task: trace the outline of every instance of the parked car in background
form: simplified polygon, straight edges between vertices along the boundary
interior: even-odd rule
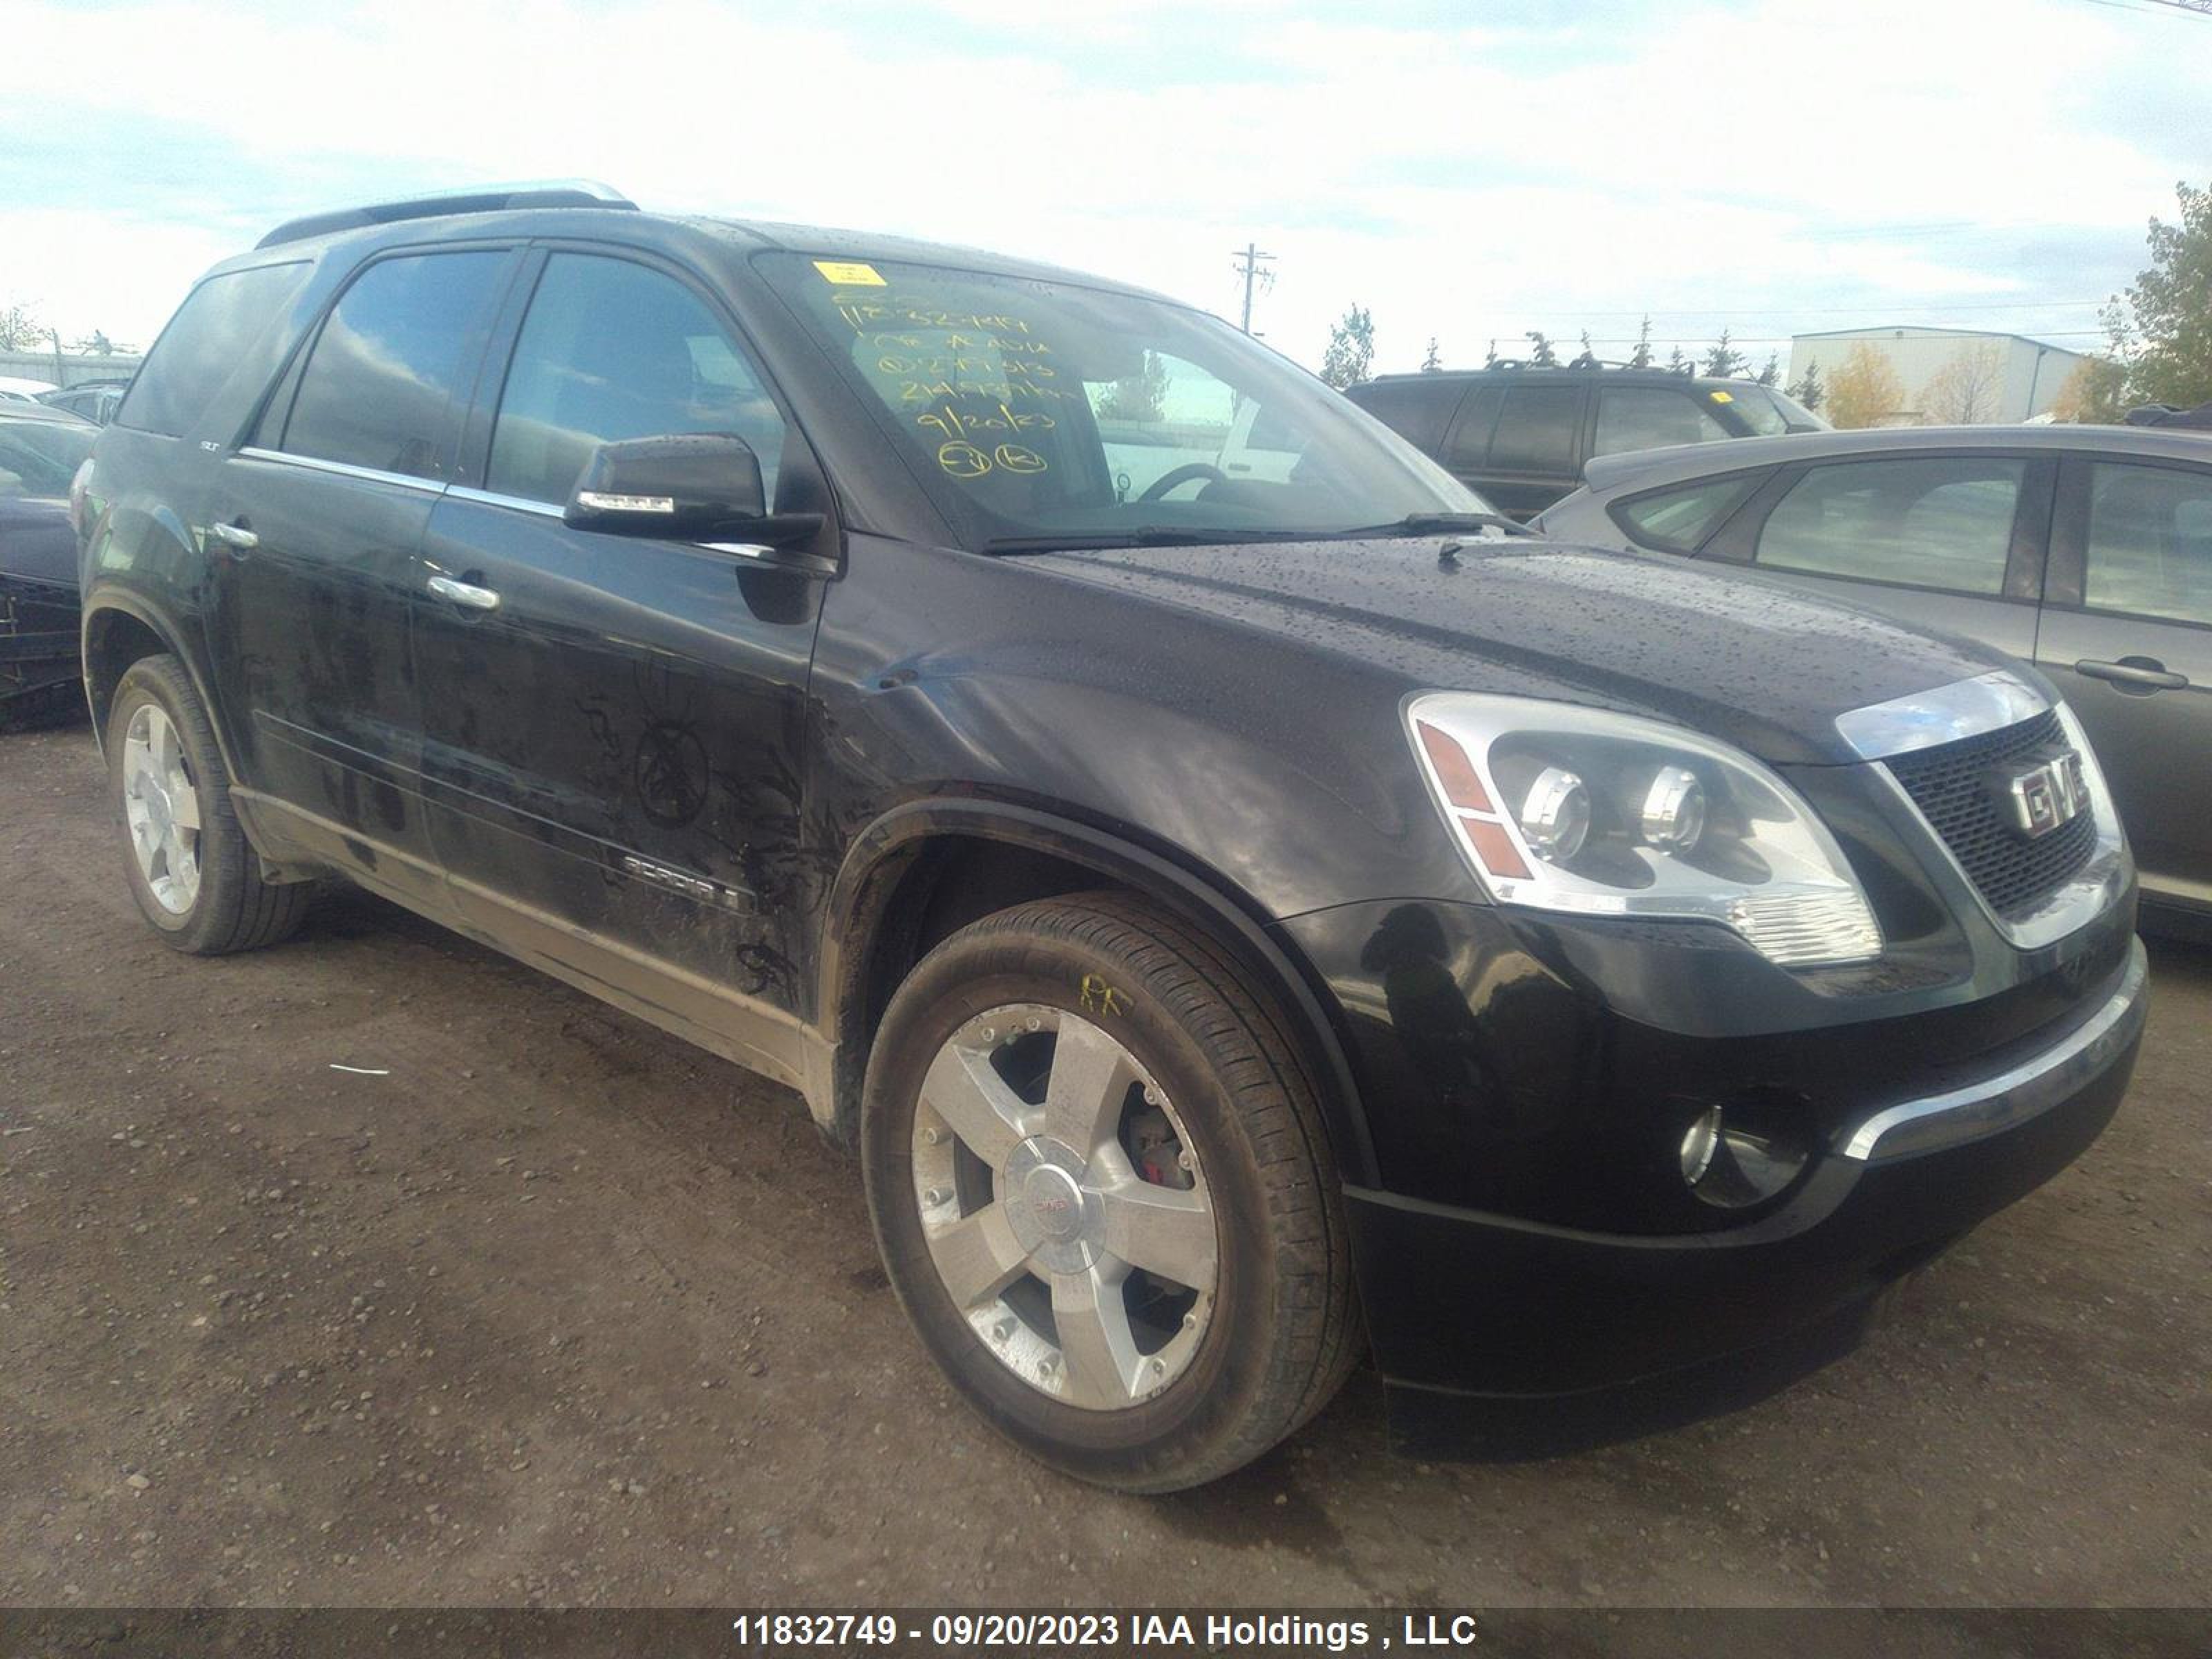
[[[71,479],[91,453],[100,428],[76,416],[27,402],[0,403],[0,730],[82,713],[84,705],[80,675],[78,592],[75,544],[67,499]]]
[[[44,393],[55,389],[52,383],[15,376],[0,376],[0,404],[35,402]]]
[[[1587,463],[1595,457],[1664,447],[1826,429],[1826,422],[1778,391],[1747,380],[1703,378],[1663,369],[1638,369],[1610,365],[1544,367],[1503,362],[1483,369],[1392,374],[1354,386],[1346,393],[1509,515],[1524,520],[1577,489]]]
[[[99,425],[105,425],[111,420],[129,384],[125,380],[84,382],[65,388],[52,389],[40,394],[37,401],[47,406],[76,414]]]
[[[1974,638],[2036,665],[2060,688],[2093,738],[2133,841],[2153,921],[2197,933],[2212,923],[2212,437],[2159,428],[2062,426],[1888,429],[1786,437],[1725,452],[1674,449],[1593,461],[1587,487],[1540,515],[1535,526],[1565,541],[1649,549],[1750,570]]]
[[[1568,1395],[1729,1356],[1840,1314],[2070,1162],[2118,1107],[2148,1008],[2131,866],[2092,751],[2047,684],[1972,642],[1651,559],[1498,534],[1483,502],[1361,410],[1215,316],[1113,283],[973,251],[832,230],[662,216],[574,189],[377,205],[282,227],[198,283],[155,345],[79,484],[87,670],[128,887],[149,926],[179,951],[212,956],[281,939],[321,878],[349,878],[798,1090],[827,1134],[856,1150],[884,1271],[930,1355],[985,1419],[1054,1467],[1104,1484],[1158,1492],[1237,1468],[1312,1418],[1369,1346],[1401,1403],[1455,1393]],[[1963,773],[1976,793],[1938,823],[1916,814]],[[216,979],[207,1018],[228,1018],[237,981]]]

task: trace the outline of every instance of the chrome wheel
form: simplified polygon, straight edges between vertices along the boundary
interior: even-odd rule
[[[1127,1049],[1098,1026],[1073,1013],[1042,1005],[1012,1005],[975,1018],[939,1049],[922,1083],[911,1142],[915,1194],[929,1253],[944,1286],[989,1352],[1033,1389],[1073,1406],[1102,1412],[1129,1407],[1169,1388],[1195,1355],[1212,1311],[1218,1264],[1215,1218],[1197,1152],[1172,1103]]]
[[[125,818],[139,872],[157,902],[170,914],[183,915],[191,909],[200,887],[200,816],[198,799],[179,732],[166,711],[150,702],[136,709],[126,729],[122,760]]]

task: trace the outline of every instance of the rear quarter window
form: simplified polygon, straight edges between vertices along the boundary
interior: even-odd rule
[[[254,357],[252,348],[276,328],[306,283],[311,266],[305,261],[295,261],[220,274],[206,278],[191,293],[163,331],[137,374],[115,419],[117,424],[172,436],[191,430],[222,386]]]
[[[1749,495],[1766,475],[1759,472],[1731,475],[1641,495],[1617,504],[1613,514],[1636,541],[1665,550],[1690,554],[1703,545],[1718,526]]]

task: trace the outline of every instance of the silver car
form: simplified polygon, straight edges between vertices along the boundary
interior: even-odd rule
[[[2041,669],[2077,711],[2106,769],[2138,858],[2149,925],[2212,936],[2212,435],[2140,427],[2018,426],[1820,433],[1613,455],[1589,463],[1584,487],[1538,516],[1534,527],[1565,541],[1644,550],[1734,565],[1989,643]]]

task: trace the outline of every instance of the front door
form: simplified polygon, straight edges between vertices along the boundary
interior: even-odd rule
[[[2108,778],[2149,894],[2212,908],[2212,469],[2177,463],[2137,464],[2116,460],[2069,460],[2064,470],[2052,552],[2051,592],[2042,617],[2036,660],[2077,712]]]
[[[501,249],[384,258],[368,265],[347,287],[248,445],[218,462],[208,498],[209,623],[219,694],[236,720],[241,787],[247,803],[281,838],[394,896],[434,910],[444,908],[416,783],[422,743],[408,634],[419,544],[458,454],[459,418],[513,254]]]
[[[561,514],[579,472],[599,441],[689,432],[735,433],[755,448],[772,507],[823,507],[811,465],[747,353],[705,295],[671,272],[622,258],[562,250],[544,256],[489,427],[481,488],[454,488],[436,503],[423,549],[425,583],[414,599],[432,834],[465,925],[520,957],[632,1006],[757,1068],[796,1082],[796,1021],[805,1009],[813,921],[801,848],[801,763],[808,672],[827,559],[808,572],[696,544],[569,528]]]

